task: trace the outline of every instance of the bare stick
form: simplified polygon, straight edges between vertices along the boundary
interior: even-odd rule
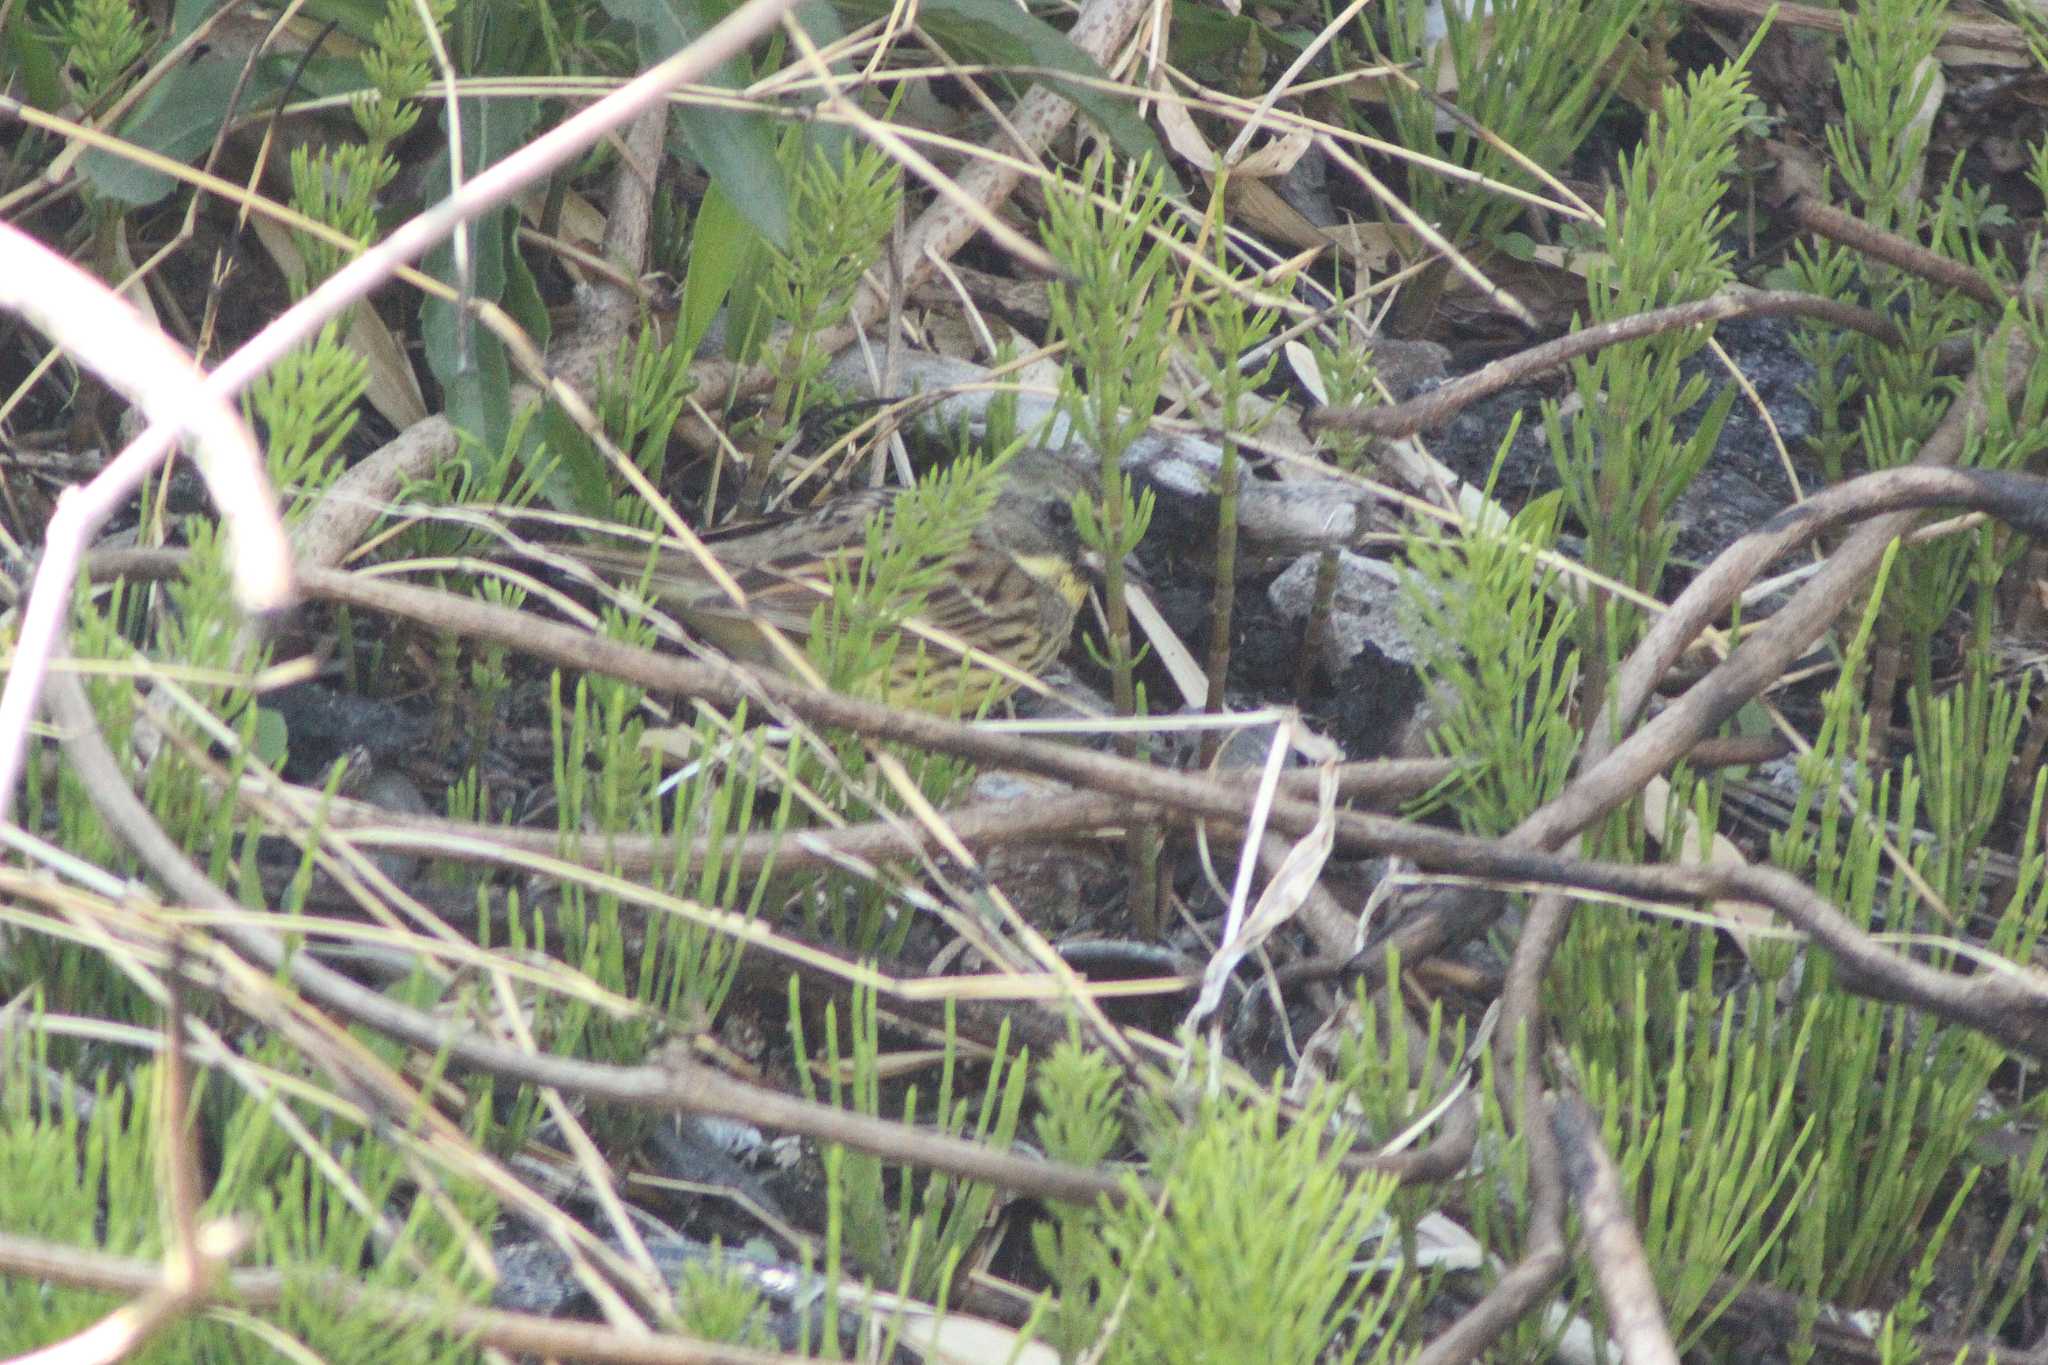
[[[1552,1116],[1570,1188],[1579,1202],[1583,1227],[1582,1241],[1595,1273],[1611,1331],[1627,1365],[1678,1365],[1679,1357],[1660,1309],[1658,1293],[1634,1219],[1633,1201],[1602,1141],[1597,1121],[1581,1100],[1567,1095],[1557,1101]]]
[[[1403,438],[1438,425],[1474,402],[1609,346],[1738,317],[1795,315],[1812,317],[1865,333],[1888,345],[1899,343],[1898,329],[1873,311],[1802,292],[1731,289],[1703,299],[1657,309],[1578,330],[1555,340],[1515,353],[1403,403],[1374,407],[1346,406],[1321,408],[1309,413],[1302,422],[1306,429],[1357,431],[1386,438]]]

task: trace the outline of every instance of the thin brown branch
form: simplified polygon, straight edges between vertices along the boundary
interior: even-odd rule
[[[1520,1261],[1504,1274],[1482,1300],[1411,1359],[1411,1365],[1465,1365],[1482,1357],[1491,1345],[1512,1330],[1517,1322],[1546,1298],[1561,1280],[1569,1262],[1562,1234],[1561,1205],[1536,1181],[1537,1192],[1530,1218],[1529,1247]],[[1548,1124],[1533,1124],[1529,1132],[1543,1134],[1542,1143],[1549,1145]],[[1532,1177],[1544,1166],[1531,1151]]]
[[[1896,234],[1883,231],[1849,213],[1825,203],[1808,194],[1800,194],[1783,211],[1795,224],[1848,246],[1865,255],[1894,266],[1995,309],[2002,309],[2010,297],[1970,266],[1940,254]]]
[[[1616,674],[1606,714],[1589,736],[1615,734],[1641,714],[1658,681],[1698,635],[1772,562],[1844,523],[1866,522],[1787,605],[1748,635],[1736,652],[1611,754],[1590,753],[1587,770],[1538,817],[1547,829],[1583,828],[1618,803],[1648,777],[1704,737],[1774,680],[1835,619],[1894,538],[1910,530],[1915,511],[1955,505],[1999,517],[2027,535],[2048,535],[2048,483],[2041,476],[1917,464],[1858,477],[1788,509],[1717,556],[1655,623]],[[1946,422],[1922,449],[1925,456],[1954,448],[1941,434],[1952,429],[1959,443],[1963,421]],[[1851,564],[1864,570],[1853,576],[1836,565]]]
[[[1704,299],[1665,307],[1585,328],[1516,353],[1400,404],[1372,407],[1350,405],[1315,409],[1302,420],[1306,430],[1341,430],[1399,439],[1439,425],[1473,402],[1610,346],[1744,316],[1807,316],[1865,333],[1886,344],[1899,344],[1898,329],[1871,310],[1800,292],[1730,289]]]
[[[1592,1264],[1611,1333],[1627,1365],[1678,1365],[1678,1352],[1660,1308],[1657,1288],[1634,1220],[1634,1203],[1602,1141],[1598,1121],[1579,1098],[1561,1095],[1551,1116],[1560,1146],[1569,1187],[1579,1203],[1585,1254]]]
[[[1705,738],[1693,746],[1684,760],[1693,770],[1701,772],[1719,768],[1751,766],[1769,762],[1792,753],[1791,744],[1779,735],[1736,735]]]
[[[1444,1117],[1438,1135],[1425,1147],[1403,1152],[1353,1153],[1344,1160],[1345,1169],[1393,1176],[1403,1185],[1437,1184],[1454,1178],[1465,1171],[1476,1145],[1479,1123],[1478,1100],[1469,1094],[1454,1102]]]
[[[1794,27],[1839,34],[1844,32],[1851,11],[1772,0],[1684,0],[1690,8],[1705,13],[1721,14],[1761,22],[1768,17],[1779,27]],[[2026,56],[2031,53],[2023,30],[2010,23],[1994,20],[1953,20],[1944,27],[1942,42],[1964,47],[1980,48]]]
[[[1495,1084],[1504,1113],[1511,1115],[1527,1149],[1529,1199],[1525,1249],[1522,1260],[1468,1313],[1434,1341],[1419,1359],[1442,1365],[1476,1359],[1554,1289],[1569,1262],[1564,1237],[1565,1173],[1557,1137],[1546,1113],[1539,1045],[1541,1021],[1534,995],[1538,985],[1528,974],[1527,958],[1519,948],[1510,966],[1501,1009],[1509,1056],[1495,1069]],[[1538,896],[1522,938],[1542,935],[1545,921],[1562,926],[1564,897],[1554,894]]]
[[[715,853],[725,866],[749,873],[771,866],[785,873],[943,853],[935,836],[918,825],[877,821],[799,833],[755,832],[736,840],[700,838],[680,851],[671,837],[627,834],[586,837],[568,860],[596,870],[636,876],[681,859],[694,865]],[[564,857],[558,830],[506,826],[396,810],[353,799],[304,793],[318,801],[327,827],[354,832],[359,845],[427,852],[452,862],[516,864],[528,856]],[[1119,796],[1079,791],[1018,800],[988,801],[945,810],[945,821],[960,843],[976,851],[1121,828],[1132,819],[1186,819],[1177,808],[1137,807]],[[1448,760],[1379,760],[1342,765],[1339,795],[1372,804],[1420,794],[1453,768]],[[1300,799],[1312,795],[1313,773],[1284,773],[1280,789]],[[1210,831],[1218,843],[1235,843],[1236,830],[1226,828]]]

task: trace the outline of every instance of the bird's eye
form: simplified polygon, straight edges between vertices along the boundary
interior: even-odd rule
[[[1054,500],[1048,503],[1045,514],[1050,526],[1057,531],[1064,531],[1072,529],[1074,525],[1074,514],[1071,506],[1068,502]]]

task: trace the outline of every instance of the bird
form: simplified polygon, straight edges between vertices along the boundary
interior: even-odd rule
[[[885,618],[883,634],[895,636],[887,675],[880,680],[880,697],[894,704],[934,712],[971,713],[1011,695],[1065,650],[1089,586],[1089,567],[1096,558],[1081,539],[1073,510],[1074,497],[1088,487],[1078,470],[1052,451],[1025,447],[1001,462],[1001,485],[961,548],[926,576],[922,601],[906,619]],[[587,544],[553,544],[545,547],[612,583],[638,587],[675,619],[737,661],[791,672],[760,624],[771,623],[801,649],[810,640],[815,621],[833,623],[834,577],[857,585],[868,581],[864,562],[873,544],[886,544],[886,530],[903,507],[904,487],[878,488],[832,495],[812,508],[768,522],[704,535],[709,550],[742,591],[744,608],[680,545],[608,547]],[[870,540],[870,526],[884,527],[884,538]]]

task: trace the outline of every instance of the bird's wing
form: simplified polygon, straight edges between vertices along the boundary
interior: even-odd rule
[[[741,525],[721,527],[700,536],[728,567],[761,565],[786,557],[791,543],[801,543],[821,553],[863,545],[868,524],[887,511],[903,490],[894,486],[836,494],[812,509]]]
[[[973,641],[978,648],[1031,670],[1043,664],[1048,637],[1040,610],[1041,595],[1035,583],[1010,558],[971,548],[951,565],[952,571],[929,593],[910,630],[923,637],[944,643],[942,636]]]

